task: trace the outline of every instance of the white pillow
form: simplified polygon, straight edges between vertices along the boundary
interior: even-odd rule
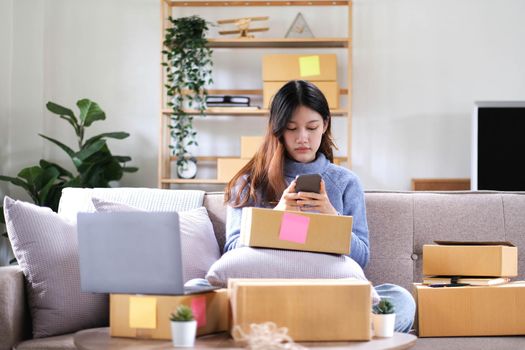
[[[213,227],[205,207],[201,207],[195,209],[179,212],[179,221],[181,237],[182,258],[183,266],[183,278],[184,282],[196,278],[204,278],[208,270],[213,263],[220,258],[220,251],[213,229]],[[98,212],[125,211],[143,211],[143,210],[121,203],[105,201],[99,198],[93,197],[92,201],[95,208]]]
[[[25,276],[30,313],[32,318],[32,329],[34,338],[39,338],[68,333],[87,328],[107,326],[108,322],[108,294],[81,293],[77,233],[76,226],[46,207],[40,207],[33,204],[14,200],[6,196],[4,200],[4,210],[8,235],[12,245],[15,256]]]
[[[205,278],[214,286],[226,287],[229,278],[333,278],[355,278],[359,280],[367,280],[361,267],[349,256],[285,250],[242,247],[227,252],[211,266]],[[377,292],[372,288],[373,303],[377,303],[379,299]]]

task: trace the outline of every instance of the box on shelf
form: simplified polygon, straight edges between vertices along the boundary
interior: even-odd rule
[[[306,80],[314,82],[317,81],[337,81],[337,59],[335,54],[268,54],[263,56],[262,71],[262,77],[263,81],[286,81],[298,79]]]
[[[241,158],[246,159],[251,159],[255,154],[263,142],[264,138],[263,136],[241,136]]]
[[[318,87],[322,91],[326,98],[330,109],[335,109],[339,108],[339,86],[337,81],[315,81],[311,82]],[[287,81],[263,81],[263,108],[269,108],[271,100],[275,94]]]
[[[417,317],[417,326],[420,337],[478,336],[525,335],[525,281],[520,281],[494,286],[474,286],[446,288],[434,288],[418,284],[414,284],[418,312]]]
[[[176,310],[177,306],[184,304],[192,307],[198,324],[197,335],[202,335],[229,330],[230,310],[228,292],[226,288],[199,294],[173,296],[167,295],[141,295],[119,294],[110,294],[110,336],[115,337],[121,337],[171,340],[170,314]]]
[[[284,211],[261,208],[245,207],[242,212],[240,239],[241,244],[252,247],[276,248],[294,250],[341,254],[349,254],[351,247],[352,223],[354,219],[350,216],[341,216],[293,211]]]
[[[229,287],[233,326],[238,325],[242,328],[244,332],[249,332],[249,325],[255,323],[274,322],[279,327],[287,327],[289,335],[296,341],[344,341],[369,340],[371,336],[370,324],[371,304],[371,286],[369,282],[350,279],[265,279],[261,280],[253,279],[229,279]]]
[[[517,276],[517,247],[508,242],[465,242],[443,241],[435,241],[436,244],[423,246],[423,274],[427,276],[435,275],[452,276],[479,276],[502,277],[512,277]]]
[[[249,159],[235,158],[217,158],[217,180],[225,182],[229,182],[237,173],[244,166],[248,163]]]

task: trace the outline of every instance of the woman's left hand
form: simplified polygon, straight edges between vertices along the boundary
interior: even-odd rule
[[[326,214],[339,215],[335,209],[330,202],[326,191],[325,184],[324,180],[321,180],[320,193],[306,192],[299,192],[298,195],[299,199],[297,200],[297,204],[300,209],[304,211],[317,211],[320,213]]]

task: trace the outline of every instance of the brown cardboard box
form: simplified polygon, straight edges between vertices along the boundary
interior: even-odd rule
[[[517,276],[517,248],[508,242],[464,242],[436,241],[434,245],[423,245],[423,274],[427,276],[435,275],[454,276],[479,276],[512,277]]]
[[[279,327],[287,327],[289,335],[296,341],[343,341],[370,340],[371,286],[369,282],[350,279],[278,279],[274,280],[240,279],[229,279],[229,287],[233,326],[238,325],[242,328],[244,332],[249,332],[249,324],[254,323],[274,322]]]
[[[176,310],[177,306],[184,304],[192,307],[195,312],[195,307],[206,312],[204,316],[197,317],[198,323],[197,335],[202,335],[229,330],[230,308],[227,288],[199,294],[177,296],[161,295],[144,295],[110,294],[110,336],[115,337],[123,337],[153,339],[171,339],[170,314]],[[148,316],[152,317],[151,324],[135,327],[132,312],[139,317],[141,322]],[[142,302],[149,302],[150,307],[143,308]],[[136,313],[138,309],[142,310],[142,316]]]
[[[262,73],[263,81],[287,81],[297,79],[301,79],[311,81],[337,81],[337,59],[335,54],[268,54],[263,56]],[[320,73],[314,75],[310,73]]]
[[[507,284],[492,286],[474,286],[447,288],[434,288],[414,283],[418,312],[418,329],[420,337],[477,336],[525,335],[525,281],[520,281]]]
[[[243,246],[285,249],[340,254],[350,254],[353,217],[291,211],[284,211],[260,208],[247,207],[242,210],[240,241]]]
[[[263,136],[241,136],[241,158],[246,159],[251,159],[255,154],[263,142],[264,138]]]
[[[330,109],[335,109],[339,108],[339,96],[340,98],[338,82],[334,81],[315,81],[311,83],[313,83],[322,91],[326,98]],[[269,108],[271,100],[275,94],[287,81],[264,81],[263,84],[263,108]]]
[[[238,171],[240,171],[242,167],[248,163],[249,159],[233,158],[217,158],[217,178],[219,181],[228,182],[236,175]]]

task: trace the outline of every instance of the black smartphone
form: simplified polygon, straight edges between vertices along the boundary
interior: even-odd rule
[[[296,180],[295,192],[309,192],[320,193],[320,186],[322,178],[320,174],[306,174],[302,175],[297,175]]]

